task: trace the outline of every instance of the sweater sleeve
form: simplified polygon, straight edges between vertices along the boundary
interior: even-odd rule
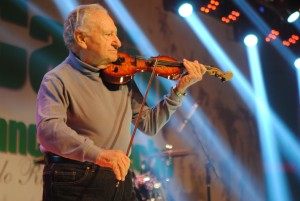
[[[74,160],[95,162],[97,157],[102,148],[96,146],[92,140],[85,136],[80,135],[77,133],[67,125],[67,110],[69,102],[66,90],[62,81],[53,74],[49,75],[46,74],[43,79],[37,96],[36,113],[37,136],[40,143],[40,148],[42,152],[51,152]]]
[[[141,118],[138,125],[139,130],[143,132],[148,135],[154,135],[163,127],[178,108],[182,105],[181,98],[178,97],[175,93],[171,87],[169,94],[165,95],[153,108],[150,108],[146,105],[144,106]],[[143,99],[143,97],[140,92],[137,86],[133,82],[132,87],[132,101],[133,121],[134,125],[136,123],[135,122],[138,116]]]

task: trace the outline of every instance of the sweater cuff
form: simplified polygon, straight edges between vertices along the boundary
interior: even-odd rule
[[[84,160],[90,162],[96,163],[97,158],[102,149],[102,148],[99,147],[93,144],[91,144],[87,150],[85,156]]]
[[[171,87],[170,92],[169,98],[172,100],[177,101],[175,102],[180,102],[181,103],[182,98],[186,96],[186,93],[182,95],[177,94],[175,90],[174,91],[174,87]]]

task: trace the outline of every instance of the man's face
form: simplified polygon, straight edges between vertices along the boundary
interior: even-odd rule
[[[109,64],[117,59],[117,49],[121,46],[121,42],[117,36],[117,29],[113,21],[110,16],[106,13],[99,11],[91,12],[86,22],[90,28],[86,35],[85,40],[86,48],[82,50],[83,54],[83,61],[93,66],[100,68],[106,68]]]

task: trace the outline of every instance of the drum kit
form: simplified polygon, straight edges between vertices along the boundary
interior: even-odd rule
[[[168,201],[172,200],[166,190],[169,186],[170,181],[172,176],[172,164],[173,158],[177,157],[181,157],[193,154],[193,152],[189,150],[185,149],[173,149],[170,147],[164,151],[152,154],[147,155],[146,158],[147,160],[142,162],[140,172],[136,173],[133,169],[133,185],[136,195],[137,199],[140,201]],[[159,169],[160,170],[155,170],[150,164],[153,159],[160,162],[163,162]]]

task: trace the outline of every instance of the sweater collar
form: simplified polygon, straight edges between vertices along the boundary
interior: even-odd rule
[[[71,51],[70,51],[68,56],[71,62],[74,67],[85,75],[87,76],[94,77],[99,77],[100,69],[99,69],[88,64],[82,61]]]

